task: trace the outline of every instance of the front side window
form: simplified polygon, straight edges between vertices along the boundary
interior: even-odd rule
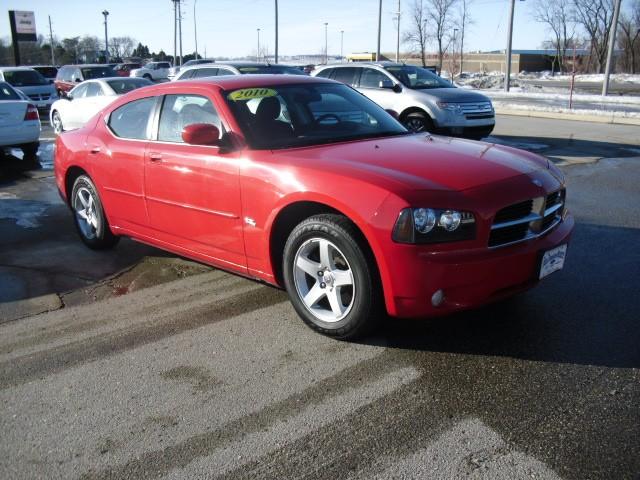
[[[160,117],[158,131],[158,140],[162,141],[178,143],[183,143],[182,134],[182,130],[189,125],[199,123],[206,123],[215,125],[221,131],[221,126],[219,117],[212,103],[208,98],[198,95],[183,94],[185,95],[165,95]]]
[[[154,96],[132,101],[122,106],[111,112],[108,124],[112,132],[117,136],[122,138],[144,140],[148,138],[147,133],[150,115],[156,100]]]
[[[218,72],[218,68],[198,68],[200,69],[196,69],[193,78],[199,78],[203,77],[216,76]]]
[[[456,88],[451,83],[428,70],[418,67],[407,65],[401,65],[397,66],[389,66],[384,68],[404,85],[412,89],[452,88]]]
[[[263,88],[247,88],[225,92],[225,97],[250,146],[256,149],[275,149],[334,143],[342,141],[384,137],[409,133],[401,124],[375,103],[345,85],[333,84],[299,84],[294,85],[271,86]]]
[[[326,78],[330,78],[330,76],[333,72],[335,70],[331,68],[327,68],[322,70],[315,75],[317,77]]]
[[[75,99],[84,98],[87,94],[88,84],[81,84],[71,90],[70,95]]]
[[[392,81],[384,74],[374,69],[370,68],[364,68],[361,74],[360,83],[360,87],[369,88],[380,88],[381,82],[387,83]]]

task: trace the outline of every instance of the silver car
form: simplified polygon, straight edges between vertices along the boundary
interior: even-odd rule
[[[4,81],[8,83],[16,89],[22,91],[39,110],[44,110],[48,111],[52,103],[59,99],[54,86],[38,72],[32,68],[24,67],[0,67],[0,81]]]
[[[495,126],[495,113],[490,99],[479,93],[457,88],[446,80],[426,69],[410,65],[390,62],[378,62],[374,63],[355,63],[323,66],[313,71],[310,75],[332,79],[351,86],[384,108],[398,113],[400,121],[411,131],[426,131],[476,139],[480,139],[489,135]]]

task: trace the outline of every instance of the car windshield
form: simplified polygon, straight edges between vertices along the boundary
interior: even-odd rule
[[[4,79],[14,87],[36,86],[43,85],[48,85],[49,83],[40,73],[34,70],[18,70],[14,71],[3,71]]]
[[[344,85],[331,83],[332,84],[300,84],[277,86],[246,88],[225,92],[225,97],[250,146],[255,149],[276,149],[335,143],[343,141],[376,138],[409,134],[407,130],[387,112],[376,104],[352,89]]]
[[[111,80],[107,81],[108,85],[112,88],[114,92],[118,95],[124,94],[134,90],[145,86],[152,85],[152,82],[146,79],[142,78],[125,78],[118,80]]]
[[[9,86],[9,84],[2,82],[0,82],[0,100],[20,100],[20,98],[18,94]]]
[[[404,85],[412,89],[452,88],[456,88],[451,83],[428,70],[423,68],[407,65],[400,66],[388,66],[384,68]]]
[[[280,65],[269,65],[267,66],[257,66],[237,67],[241,74],[281,74],[302,75],[306,75],[303,71],[295,67],[284,66]]]
[[[97,78],[102,78],[116,76],[116,75],[113,69],[107,66],[102,67],[89,67],[81,69],[83,77],[85,80]]]

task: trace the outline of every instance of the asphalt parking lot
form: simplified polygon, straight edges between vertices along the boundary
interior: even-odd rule
[[[305,478],[322,479],[455,478],[638,479],[640,474],[640,219],[640,127],[500,116],[492,140],[542,153],[560,165],[568,177],[568,205],[578,220],[565,269],[547,278],[535,289],[500,305],[430,321],[387,320],[376,335],[358,343],[338,342],[313,333],[298,319],[283,292],[126,240],[109,252],[89,252],[76,237],[70,215],[57,196],[52,176],[52,142],[43,140],[39,166],[24,166],[18,158],[6,159],[0,181],[0,431],[0,478],[106,478]]]

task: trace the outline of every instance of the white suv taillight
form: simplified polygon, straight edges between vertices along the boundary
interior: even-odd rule
[[[35,105],[29,104],[27,107],[27,109],[25,114],[24,121],[39,120],[39,114],[37,109]]]

